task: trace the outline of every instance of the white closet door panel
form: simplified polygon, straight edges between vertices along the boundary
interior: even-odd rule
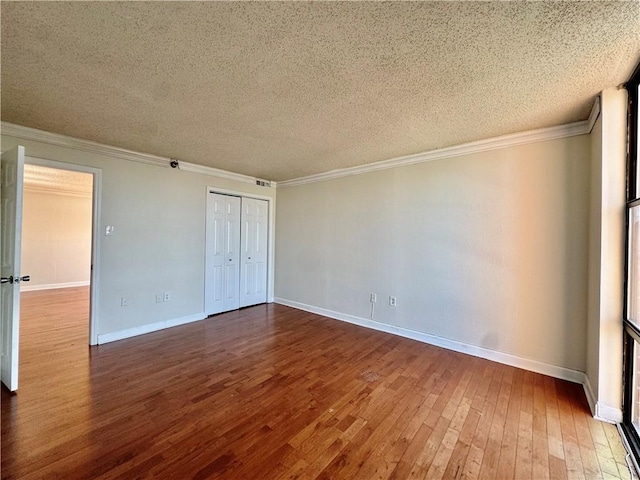
[[[268,202],[263,200],[243,198],[242,203],[243,208],[242,215],[242,260],[241,296],[240,305],[244,307],[266,302],[267,262],[267,238]]]
[[[214,301],[220,302],[223,298],[223,266],[215,266],[213,270],[213,289],[212,287],[213,297]]]
[[[209,315],[239,308],[239,275],[240,253],[239,249],[240,231],[240,214],[241,198],[232,196],[209,193],[207,200],[207,211],[211,218],[207,218],[206,229],[205,289],[205,312]]]

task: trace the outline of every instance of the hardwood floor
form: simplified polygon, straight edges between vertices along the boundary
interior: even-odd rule
[[[225,314],[203,321],[97,347],[88,348],[88,292],[86,288],[24,293],[21,342],[20,389],[15,396],[2,391],[2,479],[207,479],[296,479],[519,478],[630,478],[616,427],[592,420],[581,386],[277,305],[264,305]]]

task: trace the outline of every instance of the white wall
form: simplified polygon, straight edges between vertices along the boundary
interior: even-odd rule
[[[246,183],[130,161],[64,147],[2,135],[2,151],[7,150],[18,144],[24,145],[28,156],[93,167],[102,170],[102,210],[100,223],[101,245],[98,309],[98,335],[103,337],[107,334],[180,319],[202,318],[204,310],[204,254],[206,187],[210,185],[251,195],[256,194],[275,198],[275,189],[260,187]],[[155,304],[155,294],[168,291],[172,298],[170,302]],[[116,228],[114,236],[104,236],[105,225],[112,225]],[[120,307],[123,295],[131,300],[130,306]]]
[[[279,189],[277,206],[276,295],[279,301],[325,311],[329,314],[381,326],[385,329],[422,334],[478,349],[571,372],[586,372],[596,401],[602,408],[601,416],[617,415],[621,401],[621,261],[624,182],[624,93],[611,88],[602,93],[602,115],[591,134],[552,140]],[[164,321],[200,316],[204,309],[204,246],[206,186],[276,199],[275,190],[226,179],[133,162],[34,141],[2,135],[3,151],[23,143],[29,156],[94,167],[102,170],[101,262],[98,333],[103,336]],[[155,304],[155,293],[171,291],[172,302]],[[115,225],[115,236],[102,236],[106,225]],[[379,296],[373,315],[369,296],[373,291]],[[388,307],[387,296],[396,295],[398,306]],[[119,306],[122,295],[132,300],[129,307]]]
[[[342,316],[365,320],[371,317],[370,292],[379,295],[373,319],[389,326],[407,329],[573,371],[586,371],[589,180],[590,137],[584,135],[547,141],[347,177],[278,189],[276,263],[276,297],[281,302],[326,310]],[[388,295],[397,295],[397,307],[388,307]]]
[[[625,90],[610,88],[601,93],[601,116],[591,134],[592,149],[591,160],[592,179],[591,184],[591,195],[589,267],[588,354],[586,374],[589,380],[592,407],[596,416],[611,421],[618,422],[622,420],[622,339],[624,256],[626,137],[627,95]]]
[[[21,271],[32,278],[29,283],[21,283],[21,291],[63,287],[83,284],[88,284],[90,279],[92,198],[54,193],[33,191],[25,188],[23,200],[22,250]]]

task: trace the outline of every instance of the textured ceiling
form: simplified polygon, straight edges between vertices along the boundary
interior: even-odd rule
[[[640,2],[263,2],[2,2],[1,75],[3,121],[273,180],[285,180],[344,167],[360,165],[480,139],[587,119],[594,97],[604,88],[625,82],[640,57]]]
[[[26,164],[24,168],[24,184],[25,190],[66,194],[76,196],[84,196],[89,197],[92,193],[93,178],[91,174],[65,170],[49,168],[30,164]]]

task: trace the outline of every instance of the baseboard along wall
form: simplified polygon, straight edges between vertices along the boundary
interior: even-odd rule
[[[597,402],[588,378],[584,372],[521,357],[449,339],[426,333],[395,326],[298,302],[276,297],[276,303],[367,328],[404,337],[439,347],[489,360],[582,385],[592,414],[597,419],[611,423],[619,423],[622,419],[622,411],[618,408],[613,407]],[[197,314],[153,323],[114,332],[98,335],[98,344],[103,344],[165,329],[205,319],[206,313],[202,312]]]
[[[597,419],[610,423],[619,423],[622,419],[622,412],[619,408],[603,405],[597,402],[594,395],[588,378],[584,372],[521,357],[474,345],[469,344],[430,334],[383,323],[360,317],[281,298],[276,297],[274,302],[334,319],[419,341],[425,343],[493,361],[507,365],[565,380],[582,385],[593,416]]]
[[[98,344],[103,344],[115,341],[133,337],[177,326],[202,320],[208,317],[204,312],[199,313],[187,316],[143,325],[131,328],[103,334],[98,334]]]

